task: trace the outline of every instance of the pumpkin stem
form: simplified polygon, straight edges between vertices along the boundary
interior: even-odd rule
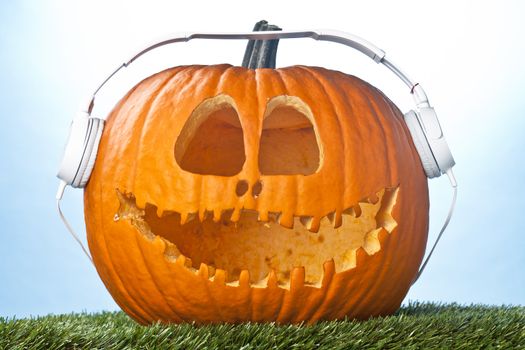
[[[247,45],[242,64],[243,67],[251,69],[264,68],[276,68],[276,60],[277,48],[279,40],[250,40]],[[265,31],[282,30],[281,28],[275,25],[268,24],[264,19],[255,24],[253,31]]]

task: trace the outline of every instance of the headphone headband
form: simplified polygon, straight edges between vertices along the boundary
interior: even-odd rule
[[[385,57],[386,53],[382,50],[371,43],[362,38],[352,34],[340,31],[330,30],[308,30],[304,31],[272,31],[250,32],[222,33],[203,32],[197,33],[177,33],[167,36],[161,37],[142,46],[132,55],[130,59],[122,64],[109,75],[98,87],[93,94],[90,101],[91,111],[95,96],[102,87],[121,69],[127,67],[141,56],[154,49],[170,44],[187,42],[194,39],[231,40],[247,39],[248,40],[270,40],[304,38],[310,38],[316,40],[334,42],[351,47],[371,58],[374,62],[383,64],[408,86],[417,106],[429,107],[428,99],[422,87],[411,79],[391,61]]]
[[[351,47],[359,51],[378,63],[382,63],[408,86],[416,104],[417,111],[410,111],[405,114],[404,118],[421,161],[424,171],[428,178],[437,177],[446,172],[454,190],[453,202],[444,225],[430,253],[425,260],[414,281],[420,276],[451,217],[455,202],[457,190],[457,185],[452,170],[455,163],[440,126],[436,113],[430,105],[426,94],[421,85],[415,83],[395,65],[385,57],[385,52],[362,38],[345,32],[326,30],[309,30],[307,31],[272,31],[229,33],[181,33],[162,38],[150,44],[146,45],[109,75],[95,91],[80,115],[73,120],[61,165],[57,176],[62,180],[56,196],[58,210],[68,229],[79,243],[81,243],[61,213],[59,203],[66,185],[83,188],[86,184],[93,168],[101,135],[104,127],[104,120],[91,117],[95,96],[104,85],[118,72],[132,63],[142,55],[156,48],[172,43],[185,42],[195,39],[234,39],[267,40],[299,38],[310,38],[321,41],[330,41]],[[85,253],[89,256],[88,252],[83,248]]]
[[[353,48],[361,52],[372,59],[378,64],[385,57],[385,52],[364,39],[349,33],[331,30],[305,30],[303,31],[272,31],[223,33],[211,32],[190,33],[186,32],[173,34],[168,36],[161,37],[154,41],[146,45],[125,64],[128,65],[147,52],[158,47],[173,43],[182,42],[186,42],[195,39],[213,39],[236,40],[240,39],[257,40],[270,40],[304,38],[311,38],[315,40],[336,42]]]
[[[455,163],[444,137],[435,111],[430,105],[426,94],[420,84],[414,82],[392,62],[385,57],[385,52],[362,38],[348,33],[330,30],[308,30],[306,31],[272,31],[228,33],[180,33],[159,39],[145,46],[110,74],[94,92],[84,110],[86,116],[91,119],[96,119],[90,117],[94,104],[95,96],[106,83],[123,68],[127,67],[141,56],[154,49],[169,44],[181,42],[187,42],[194,39],[215,39],[236,40],[240,39],[257,40],[267,40],[301,38],[311,38],[315,40],[335,42],[356,49],[376,62],[384,65],[408,86],[415,102],[418,112],[405,114],[405,119],[415,142],[419,140],[429,144],[424,147],[416,144],[416,148],[420,156],[426,175],[430,178],[439,176],[451,169]],[[69,184],[75,187],[82,187],[88,180],[98,147],[98,140],[102,131],[103,123],[101,119],[96,118],[101,123],[94,123],[97,127],[93,134],[98,138],[94,141],[85,140],[82,154],[75,152],[75,159],[67,162],[63,161],[58,176]],[[75,176],[63,176],[71,171],[65,170],[66,164],[74,162],[81,163],[76,169],[81,169],[86,173]],[[414,129],[422,130],[422,135],[414,136]],[[74,147],[66,146],[66,156],[69,149]],[[73,139],[67,143],[77,143]],[[86,167],[82,166],[81,162],[86,162]],[[77,181],[80,176],[81,181]]]

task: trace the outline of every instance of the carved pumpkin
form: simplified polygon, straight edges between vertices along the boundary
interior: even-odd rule
[[[89,244],[97,270],[111,294],[124,311],[140,323],[162,322],[312,322],[345,317],[360,318],[390,314],[398,308],[409,288],[424,254],[428,225],[428,196],[427,181],[399,109],[376,88],[355,77],[321,68],[298,66],[279,69],[249,69],[225,65],[176,67],[151,76],[137,85],[120,101],[107,120],[93,173],[85,192],[85,212]]]

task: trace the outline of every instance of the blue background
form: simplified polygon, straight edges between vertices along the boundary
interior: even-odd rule
[[[525,63],[525,26],[522,18],[525,8],[517,1],[499,2],[497,7],[488,2],[470,1],[423,5],[419,1],[373,2],[366,4],[332,1],[315,2],[270,0],[253,7],[243,1],[164,2],[129,2],[4,1],[0,5],[0,317],[117,309],[93,268],[61,223],[55,210],[56,173],[69,123],[83,97],[108,73],[144,41],[169,32],[197,30],[236,31],[251,29],[255,22],[264,18],[287,29],[332,28],[351,32],[366,38],[387,51],[388,55],[423,85],[436,108],[457,162],[455,170],[460,187],[456,213],[425,274],[409,293],[406,300],[499,304],[525,304],[525,241],[523,236],[525,160],[523,154],[525,147]],[[295,42],[281,42],[277,65],[305,64],[320,65],[357,75],[381,88],[404,110],[411,107],[410,98],[405,88],[383,68],[379,68],[366,58],[332,44],[299,40]],[[189,43],[184,47],[162,49],[141,61],[104,90],[96,106],[97,114],[103,116],[126,90],[143,77],[172,65],[192,63],[240,63],[245,43]],[[431,240],[435,237],[448,208],[451,195],[447,179],[431,180]],[[82,192],[67,190],[64,200],[66,214],[83,238]]]

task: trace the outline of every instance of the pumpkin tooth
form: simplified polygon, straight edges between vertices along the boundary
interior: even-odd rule
[[[216,269],[215,275],[212,281],[220,284],[226,284],[228,273],[226,270],[220,269]]]
[[[180,214],[180,224],[181,226],[185,224],[186,222],[187,224],[189,213],[187,212],[183,212],[181,213]]]
[[[239,285],[244,287],[245,286],[250,286],[250,275],[249,271],[245,269],[246,270],[242,270],[239,277]]]
[[[290,284],[290,289],[296,289],[301,288],[304,286],[305,282],[305,270],[304,266],[297,266],[299,267],[294,267],[291,273]]]
[[[180,266],[185,267],[186,261],[186,257],[182,254],[178,256],[176,260],[176,264]]]
[[[319,229],[320,229],[320,225],[321,219],[320,217],[313,217],[308,228],[309,231],[314,233],[318,233]]]
[[[361,204],[356,204],[354,207],[355,217],[358,218],[362,215],[362,209],[360,205]]]
[[[185,212],[180,214],[181,215],[181,219],[180,224],[183,225],[192,221],[197,217],[197,213],[191,213]]]
[[[201,263],[198,271],[198,275],[202,277],[203,278],[208,279],[209,277],[209,272],[208,265],[204,263]]]
[[[164,214],[165,213],[165,209],[160,207],[157,207],[156,210],[156,214],[158,218],[161,218]]]
[[[187,268],[193,269],[192,261],[191,258],[187,257],[186,256],[186,260],[184,262],[184,266]]]
[[[342,220],[342,213],[338,210],[337,210],[328,214],[327,216],[330,222],[333,226],[334,228],[338,228],[341,226],[342,226],[343,221]]]
[[[266,284],[268,288],[278,288],[278,278],[276,273],[274,269],[272,269],[269,273],[266,279],[268,279],[267,280]]]
[[[241,212],[242,211],[238,208],[235,208],[232,213],[230,219],[230,221],[234,222],[238,222],[240,218]]]
[[[269,216],[267,211],[259,211],[258,214],[258,221],[264,222],[268,222],[269,220]]]
[[[294,216],[292,215],[285,214],[281,213],[278,218],[277,221],[280,225],[286,228],[293,229],[294,225]]]
[[[325,286],[328,285],[331,281],[334,275],[336,270],[335,267],[335,263],[333,259],[324,262],[323,267],[323,275],[322,279],[321,286]]]
[[[355,266],[362,266],[364,263],[365,259],[366,259],[368,254],[366,252],[363,247],[359,247],[355,252],[356,256],[356,261]]]
[[[206,214],[206,210],[204,209],[200,209],[202,210],[199,210],[198,214],[198,218],[200,222],[203,222],[205,219]]]
[[[221,220],[221,216],[222,212],[220,209],[214,209],[213,212],[213,222],[217,223],[218,222]]]

